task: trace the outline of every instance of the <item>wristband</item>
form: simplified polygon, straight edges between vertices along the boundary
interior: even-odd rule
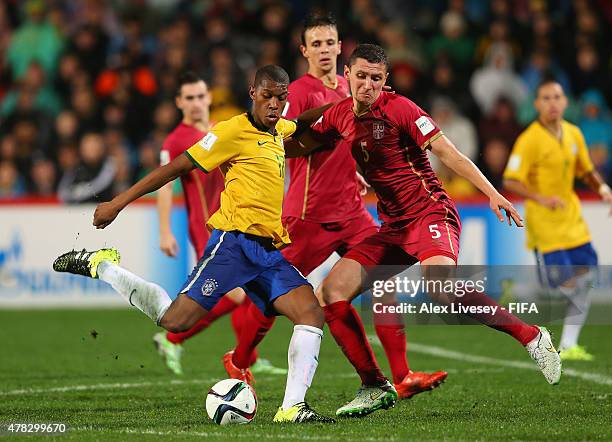
[[[603,197],[606,194],[608,194],[612,192],[612,190],[608,184],[604,183],[602,184],[601,184],[598,190],[599,195]]]

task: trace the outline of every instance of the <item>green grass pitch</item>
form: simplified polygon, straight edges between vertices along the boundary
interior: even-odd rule
[[[549,386],[539,371],[533,370],[527,353],[508,336],[480,326],[408,326],[410,367],[417,370],[447,369],[450,378],[439,388],[399,403],[392,409],[358,419],[342,419],[333,425],[278,425],[271,422],[284,393],[285,376],[259,376],[255,386],[259,401],[258,415],[250,425],[219,427],[207,418],[203,405],[205,394],[215,382],[226,377],[221,362],[222,354],[234,345],[234,338],[226,318],[185,345],[184,364],[185,376],[176,377],[167,372],[155,352],[151,339],[157,328],[135,310],[44,310],[38,311],[0,311],[0,423],[65,423],[69,428],[67,433],[55,438],[60,441],[79,440],[201,440],[358,440],[375,441],[418,440],[612,440],[612,326],[585,326],[582,342],[597,356],[593,363],[565,363],[566,373],[558,386]],[[327,331],[321,351],[319,368],[307,399],[320,412],[332,415],[337,407],[351,399],[358,386],[358,379]],[[260,353],[278,365],[286,366],[286,352],[291,332],[289,321],[281,318],[260,347]],[[375,344],[375,350],[385,372],[390,373],[382,349]],[[51,436],[31,436],[42,439]]]

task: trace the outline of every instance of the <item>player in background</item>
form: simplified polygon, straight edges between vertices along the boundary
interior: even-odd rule
[[[235,287],[243,287],[253,302],[268,315],[283,314],[295,324],[288,352],[289,367],[284,400],[274,418],[274,422],[334,422],[329,418],[319,415],[303,401],[316,371],[325,318],[314,292],[304,277],[283,257],[278,248],[290,243],[289,236],[281,221],[285,164],[284,139],[305,128],[322,112],[311,112],[310,117],[301,116],[299,123],[281,118],[281,112],[286,102],[289,80],[287,73],[280,66],[268,65],[256,71],[254,84],[249,90],[253,103],[251,111],[217,124],[206,136],[168,164],[155,170],[109,202],[97,206],[92,223],[101,230],[109,225],[128,204],[146,194],[156,190],[177,177],[190,173],[196,166],[206,172],[220,167],[225,173],[225,188],[221,195],[220,207],[207,222],[212,231],[203,255],[173,302],[164,289],[135,275],[119,266],[119,252],[114,249],[102,249],[94,252],[74,251],[63,254],[53,264],[54,270],[98,278],[108,283],[126,300],[168,331],[179,332],[187,330],[215,306],[224,295]]]
[[[175,104],[182,114],[182,120],[164,141],[160,154],[160,165],[165,165],[179,156],[188,148],[204,137],[212,125],[209,120],[209,110],[211,98],[207,85],[202,78],[193,72],[188,71],[179,76],[175,100]],[[211,214],[219,209],[220,195],[224,188],[224,178],[218,167],[207,174],[196,169],[180,177],[187,209],[189,238],[199,260],[202,255],[210,235],[206,226]],[[235,335],[239,336],[246,312],[251,303],[241,288],[236,288],[227,293],[210,311],[189,330],[181,333],[161,332],[154,335],[153,339],[158,351],[171,371],[176,374],[182,374],[181,358],[183,350],[183,342],[210,326],[213,322],[226,314],[232,312],[232,325]],[[174,257],[178,252],[178,245],[171,228],[172,192],[173,181],[159,189],[157,197],[160,235],[160,248],[167,256]],[[259,357],[254,352],[249,363],[253,372],[272,374],[285,374],[286,370],[272,366],[268,360]]]
[[[337,262],[323,282],[321,288],[327,323],[333,336],[360,376],[362,385],[354,400],[338,409],[337,415],[360,416],[391,405],[395,394],[376,362],[360,319],[349,302],[373,284],[372,277],[385,279],[398,272],[397,265],[406,268],[420,261],[423,276],[430,281],[453,282],[446,279],[455,275],[461,225],[454,203],[445,192],[430,165],[426,150],[430,149],[451,170],[467,179],[488,196],[491,209],[504,221],[501,210],[505,210],[510,226],[512,221],[522,227],[522,220],[514,208],[486,179],[474,164],[447,139],[429,116],[408,98],[382,91],[388,75],[388,62],[384,50],[377,45],[361,44],[353,51],[344,72],[351,89],[352,96],[327,109],[311,128],[298,138],[304,145],[303,154],[331,140],[342,139],[348,143],[357,162],[379,199],[378,214],[383,223],[379,231],[353,248]],[[499,307],[497,303],[481,292],[473,290],[461,297],[443,293],[428,293],[437,301],[476,307],[498,307],[495,314],[473,312],[469,316],[484,324],[509,334],[526,347],[549,383],[558,383],[562,364],[546,329],[529,325]],[[298,154],[288,149],[288,155]]]
[[[538,86],[534,103],[539,117],[518,138],[514,146],[504,174],[504,185],[506,189],[526,199],[526,213],[527,247],[534,250],[538,264],[543,267],[541,274],[549,287],[558,289],[568,300],[568,304],[559,346],[561,359],[591,361],[594,357],[578,344],[581,329],[587,318],[590,306],[589,291],[595,280],[594,270],[597,265],[597,255],[591,244],[591,234],[582,216],[579,200],[574,190],[575,177],[579,178],[600,195],[605,202],[612,204],[612,192],[593,167],[584,138],[579,128],[562,118],[568,102],[561,85],[557,81],[546,79]]]
[[[361,193],[361,185],[356,178],[356,165],[349,149],[345,147],[319,150],[305,157],[291,158],[287,160],[290,176],[290,181],[283,207],[283,224],[287,227],[292,243],[281,251],[286,259],[307,276],[335,251],[341,256],[348,250],[378,231],[378,227],[364,205]],[[345,78],[337,74],[337,59],[342,51],[335,20],[329,16],[309,16],[303,26],[301,51],[308,63],[308,72],[289,85],[289,94],[284,113],[287,118],[296,118],[305,111],[344,99],[351,94]],[[409,398],[421,392],[433,389],[442,383],[447,376],[446,372],[425,373],[410,371],[406,355],[406,338],[403,322],[399,314],[375,314],[374,319],[376,332],[382,344],[388,359],[399,398]],[[224,364],[229,376],[240,376],[240,369],[248,368],[250,355],[272,325],[274,319],[261,315],[256,307],[252,306],[247,314],[245,327],[240,335],[236,349],[225,356]]]

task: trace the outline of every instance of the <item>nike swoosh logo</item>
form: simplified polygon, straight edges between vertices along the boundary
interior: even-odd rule
[[[553,348],[555,347],[544,347],[546,350],[552,353],[556,353],[555,349]]]
[[[376,400],[380,398],[384,393],[385,392],[376,392],[374,393],[370,393],[370,395],[369,395],[371,400]]]
[[[263,141],[259,141],[257,142],[259,147],[260,146],[261,146],[268,142],[269,141],[265,140]]]
[[[133,289],[130,294],[129,297],[129,301],[130,305],[134,306],[136,305],[132,303],[131,299],[134,293],[138,292],[137,291],[136,289]]]

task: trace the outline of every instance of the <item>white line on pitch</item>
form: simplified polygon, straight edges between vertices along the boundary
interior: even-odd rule
[[[234,439],[241,438],[245,438],[252,439],[255,435],[248,433],[227,434],[227,432],[215,431],[176,431],[178,430],[167,431],[130,429],[128,428],[116,430],[104,428],[86,427],[77,427],[69,431],[84,432],[98,432],[128,434],[150,435],[163,436],[178,436],[201,437],[218,437]],[[271,439],[308,440],[335,440],[343,434],[333,436],[294,434],[277,434],[275,435],[263,433],[255,436],[257,438]],[[360,438],[360,440],[371,442],[384,442],[397,440],[396,438],[386,436],[383,438],[376,438],[370,437]]]
[[[52,393],[58,393],[82,391],[120,389],[148,387],[153,386],[181,385],[192,384],[210,384],[221,379],[219,378],[211,378],[209,379],[179,380],[175,379],[165,381],[149,382],[123,383],[94,384],[88,385],[73,385],[60,387],[34,388],[18,389],[6,391],[0,391],[0,396],[22,395]],[[352,378],[358,375],[354,373],[340,373],[332,375],[335,378]],[[261,376],[257,379],[270,379],[272,376]]]
[[[509,360],[495,358],[464,353],[450,350],[440,347],[426,345],[410,342],[408,346],[409,351],[450,359],[485,364],[501,366],[536,371],[540,369],[532,362]],[[602,385],[612,386],[612,378],[601,374],[576,370],[571,368],[565,368],[562,375],[575,377]],[[374,336],[369,336],[371,342],[380,345],[378,338]]]
[[[176,385],[191,384],[197,384],[214,382],[217,379],[199,379],[197,380],[170,380],[154,382],[126,383],[93,384],[91,385],[76,385],[60,387],[20,389],[0,392],[0,396],[49,393],[59,392],[60,393],[64,392],[96,390],[136,388],[152,386]]]

